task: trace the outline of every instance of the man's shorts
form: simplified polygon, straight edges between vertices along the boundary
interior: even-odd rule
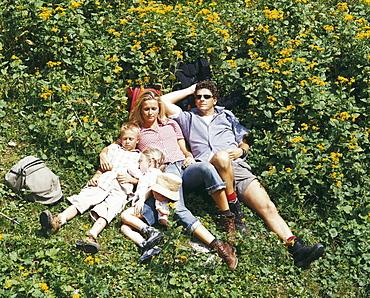
[[[252,181],[258,178],[252,173],[251,168],[246,162],[242,161],[233,161],[232,164],[234,171],[235,190],[240,201],[243,201],[244,192]]]

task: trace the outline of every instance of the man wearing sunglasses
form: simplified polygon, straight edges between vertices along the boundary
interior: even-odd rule
[[[162,101],[166,106],[168,116],[178,122],[189,145],[195,160],[208,161],[215,166],[226,185],[226,192],[229,202],[230,209],[235,215],[235,224],[238,229],[245,232],[246,228],[241,208],[238,199],[260,215],[271,231],[275,232],[279,238],[283,240],[294,260],[294,264],[298,267],[307,267],[315,260],[321,257],[324,251],[324,246],[320,243],[310,246],[305,245],[302,240],[293,235],[285,220],[280,216],[276,207],[265,190],[256,177],[251,171],[251,167],[244,161],[250,148],[245,137],[249,132],[245,127],[240,124],[233,113],[217,105],[218,92],[216,87],[211,81],[203,81],[188,88],[170,93],[162,96]],[[184,112],[174,103],[194,92],[196,108]]]

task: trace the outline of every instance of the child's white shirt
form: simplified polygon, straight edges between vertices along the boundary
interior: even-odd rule
[[[140,198],[148,198],[149,194],[150,194],[151,188],[156,182],[157,177],[162,171],[156,168],[148,168],[148,169],[139,179],[139,180],[135,194],[132,202],[133,204],[137,202]]]

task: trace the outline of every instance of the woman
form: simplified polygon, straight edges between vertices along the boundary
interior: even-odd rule
[[[165,155],[166,173],[172,173],[180,176],[183,180],[183,186],[187,189],[192,188],[204,183],[208,192],[214,199],[223,215],[222,220],[223,224],[230,233],[234,230],[234,215],[230,212],[224,189],[226,185],[221,179],[216,170],[209,162],[196,162],[191,153],[187,150],[184,138],[179,126],[175,121],[166,119],[160,96],[152,90],[142,92],[135,104],[129,119],[136,123],[141,127],[140,136],[137,147],[141,151],[150,148],[155,148],[161,150]],[[185,228],[196,236],[205,243],[215,249],[231,270],[235,269],[237,265],[237,259],[232,246],[215,238],[185,206],[184,201],[182,187],[180,190],[180,198],[175,204],[175,214]],[[150,199],[145,203],[143,214],[150,225],[155,224],[155,218],[151,213],[151,209],[147,207],[151,204]],[[101,166],[104,171],[110,169],[110,164],[105,160],[104,152],[101,155]],[[142,210],[142,206],[136,206],[138,212]]]

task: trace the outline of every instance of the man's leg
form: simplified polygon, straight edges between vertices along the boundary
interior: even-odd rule
[[[235,221],[234,219],[236,229],[243,233],[247,233],[247,228],[245,223],[245,219],[239,202],[236,194],[234,190],[234,171],[232,163],[228,153],[225,151],[219,151],[211,158],[210,162],[216,169],[221,178],[226,184],[225,192],[228,204],[231,211],[235,216]]]
[[[313,261],[321,257],[324,251],[324,248],[322,244],[318,243],[313,246],[306,246],[301,240],[294,236],[286,222],[279,214],[277,209],[264,188],[256,178],[248,186],[244,193],[244,203],[259,214],[266,223],[270,230],[276,233],[279,238],[285,241],[289,251],[293,256],[295,265],[298,267],[306,267]]]
[[[258,213],[266,223],[271,231],[276,233],[280,239],[285,240],[293,235],[290,229],[284,220],[280,215],[275,205],[271,200],[264,187],[260,183],[259,181],[255,179],[251,182],[247,188],[244,193],[244,203],[250,208]]]
[[[226,195],[230,195],[235,192],[234,191],[234,172],[233,170],[231,161],[227,152],[225,151],[219,151],[211,158],[210,163],[216,168],[218,173],[223,181],[226,182],[226,187],[225,189]]]

